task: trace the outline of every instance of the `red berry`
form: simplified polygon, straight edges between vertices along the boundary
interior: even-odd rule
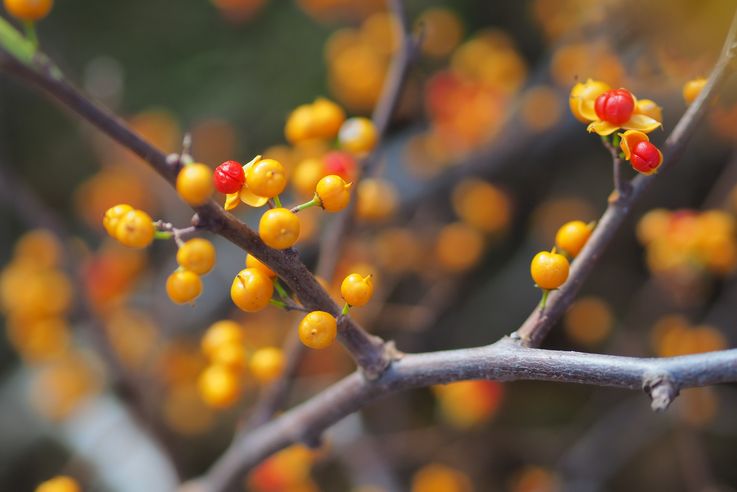
[[[357,164],[355,158],[350,153],[342,151],[332,151],[325,154],[323,159],[327,176],[328,175],[337,175],[349,182],[355,179],[356,168]]]
[[[633,168],[639,172],[645,174],[651,174],[656,171],[662,162],[663,159],[662,154],[658,148],[650,142],[643,141],[636,144],[632,151],[630,161]]]
[[[621,125],[629,120],[635,108],[635,103],[633,95],[625,89],[608,90],[600,95],[595,102],[595,112],[600,119],[616,125]]]
[[[215,170],[213,179],[215,187],[218,191],[224,194],[238,193],[244,184],[245,180],[245,174],[241,164],[232,160],[223,162]]]

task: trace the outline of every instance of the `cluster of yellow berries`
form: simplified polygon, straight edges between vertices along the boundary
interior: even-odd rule
[[[81,488],[75,479],[68,476],[62,476],[57,476],[40,484],[36,487],[35,492],[81,492]]]
[[[61,268],[62,247],[56,237],[46,230],[38,229],[27,233],[18,240],[11,260],[0,273],[0,306],[7,319],[8,338],[12,345],[27,362],[43,362],[62,354],[68,349],[71,336],[66,318],[73,301],[71,281]]]
[[[195,238],[187,241],[179,247],[176,257],[179,268],[168,277],[166,283],[166,290],[169,297],[174,303],[181,304],[193,302],[202,293],[202,283],[200,276],[207,274],[214,266],[216,261],[216,250],[210,241],[200,238]]]
[[[246,350],[243,329],[237,322],[222,319],[209,327],[202,338],[201,349],[209,363],[199,377],[198,386],[200,396],[207,405],[216,408],[226,408],[232,406],[239,398],[243,392],[243,379],[248,369],[258,383],[267,383],[280,376],[284,366],[284,358],[282,350],[274,347],[263,347],[253,351],[249,358]]]
[[[154,239],[156,229],[152,219],[146,212],[135,209],[130,205],[126,204],[119,204],[110,208],[105,212],[103,220],[103,225],[108,234],[119,241],[123,245],[133,248],[144,248],[151,244]]]
[[[679,315],[668,315],[659,319],[653,327],[651,340],[653,347],[657,355],[661,357],[667,357],[723,350],[727,348],[728,344],[723,334],[717,328],[707,325],[692,326],[687,319]]]
[[[531,275],[537,286],[545,291],[553,290],[559,288],[568,278],[570,266],[569,259],[574,259],[584,247],[593,230],[593,224],[587,224],[578,220],[573,220],[560,227],[556,234],[555,240],[556,245],[551,252],[543,251],[536,254],[531,263]],[[557,254],[556,250],[562,252]]]
[[[644,215],[640,220],[637,227],[637,235],[639,240],[646,248],[647,265],[654,274],[666,277],[688,277],[691,273],[707,272],[717,275],[725,275],[733,271],[737,264],[737,224],[732,214],[719,210],[696,211],[692,210],[681,210],[671,211],[663,209],[655,209]]]

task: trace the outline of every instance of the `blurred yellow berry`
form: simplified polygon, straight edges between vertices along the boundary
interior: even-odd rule
[[[477,263],[481,259],[484,248],[484,239],[481,233],[474,228],[460,222],[455,222],[446,225],[441,229],[437,237],[435,248],[435,257],[439,264],[445,269],[452,272],[459,272],[466,271]]]
[[[346,118],[345,113],[339,105],[325,98],[317,98],[312,105],[313,131],[313,137],[329,140],[335,139],[341,126]]]
[[[397,191],[393,184],[386,180],[371,178],[366,178],[360,181],[357,191],[357,216],[361,219],[368,221],[381,221],[390,217],[395,211],[398,205],[399,200]]]
[[[452,195],[452,204],[455,212],[462,221],[486,233],[496,233],[506,228],[511,218],[511,204],[505,192],[490,183],[477,179],[465,179],[454,187]]]
[[[198,379],[198,388],[200,395],[205,403],[210,406],[216,408],[226,408],[231,406],[239,399],[241,391],[241,383],[239,377],[227,368],[220,365],[210,365],[201,373]]]
[[[411,492],[473,492],[472,483],[468,476],[457,469],[438,463],[432,463],[423,467],[416,472],[412,479]]]
[[[688,106],[696,99],[708,81],[707,79],[703,78],[698,78],[689,81],[684,85],[682,93],[685,102]]]
[[[557,248],[565,252],[573,258],[577,256],[585,245],[592,233],[593,229],[592,225],[583,222],[579,220],[566,222],[556,233],[555,240]]]
[[[236,322],[231,320],[221,320],[211,325],[206,331],[201,342],[201,348],[203,353],[209,358],[213,358],[215,353],[219,347],[226,345],[242,345],[244,337],[242,326]]]
[[[429,8],[420,15],[419,22],[422,26],[422,31],[423,35],[421,48],[424,54],[432,57],[441,58],[449,55],[462,39],[464,30],[461,22],[457,14],[449,9],[441,8]]]
[[[76,480],[68,476],[57,476],[38,485],[34,492],[81,492],[81,489]]]
[[[613,323],[613,315],[608,305],[604,301],[597,297],[586,297],[576,300],[564,316],[564,329],[569,338],[576,342],[587,347],[591,347],[595,346],[605,339],[611,331]]]
[[[354,117],[346,120],[341,127],[338,136],[339,142],[342,148],[350,152],[357,154],[364,154],[373,150],[377,143],[378,139],[377,131],[373,123],[370,119],[362,117]]]
[[[242,344],[234,343],[220,344],[214,351],[211,356],[211,363],[224,367],[237,374],[241,374],[244,370],[246,366],[247,360],[245,348]]]
[[[316,158],[310,158],[300,162],[295,169],[292,179],[292,185],[297,192],[303,196],[310,197],[314,194],[315,188],[320,179],[326,175],[326,170],[324,162],[320,159]]]
[[[281,349],[274,347],[264,347],[255,351],[251,357],[249,367],[250,371],[257,380],[262,383],[268,383],[279,377],[283,370],[285,363],[284,355]]]
[[[53,6],[53,0],[4,0],[4,5],[9,14],[18,19],[25,21],[37,21],[46,17],[50,12]]]

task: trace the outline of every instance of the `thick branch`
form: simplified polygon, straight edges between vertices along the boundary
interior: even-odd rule
[[[653,183],[657,176],[639,175],[632,183],[632,187],[610,203],[585,247],[573,263],[569,278],[561,288],[551,293],[543,313],[537,307],[515,334],[527,345],[538,346],[574,300],[579,290],[637,201]],[[708,102],[713,98],[733,70],[734,60],[737,55],[737,15],[735,15],[722,54],[713,69],[708,82],[699,95],[682,117],[667,139],[664,146],[664,160],[660,172],[671,166],[681,158],[684,148],[707,109]]]
[[[377,380],[369,381],[354,373],[328,388],[316,396],[256,430],[230,448],[216,463],[200,483],[205,491],[212,492],[224,490],[249,469],[274,452],[295,442],[308,441],[342,418],[381,396],[408,389],[471,379],[483,379],[503,381],[531,380],[585,384],[641,391],[653,378],[668,379],[675,389],[737,381],[737,349],[710,353],[662,359],[638,358],[556,351],[522,347],[509,339],[504,339],[494,345],[477,348],[408,355],[397,361]]]

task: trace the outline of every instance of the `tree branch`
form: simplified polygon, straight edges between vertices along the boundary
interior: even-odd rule
[[[530,380],[586,384],[632,390],[644,390],[656,380],[666,380],[676,389],[737,381],[737,349],[671,358],[635,358],[574,352],[565,352],[522,347],[513,340],[506,338],[492,345],[476,348],[408,355],[397,361],[378,379],[370,381],[355,373],[336,383],[314,397],[254,431],[231,447],[198,483],[204,491],[213,492],[225,490],[249,469],[274,452],[296,442],[311,441],[329,426],[372,401],[392,393],[409,389],[472,379],[507,381]]]
[[[537,307],[513,336],[518,337],[525,345],[538,346],[574,300],[579,290],[628,215],[636,201],[643,195],[656,179],[656,175],[640,175],[632,181],[632,185],[628,192],[611,201],[605,212],[599,220],[596,228],[583,249],[573,262],[569,278],[561,288],[551,293],[543,313]],[[733,20],[722,52],[705,86],[697,98],[684,114],[667,139],[664,146],[664,159],[660,172],[675,164],[681,157],[686,144],[694,132],[707,109],[707,105],[734,69],[734,61],[737,56],[737,13]]]
[[[38,53],[29,65],[12,58],[5,66],[9,71],[43,89],[61,103],[77,113],[97,128],[150,164],[170,185],[175,186],[177,166],[168,163],[166,155],[157,149],[128,127],[122,120],[90,100],[65,80],[61,72],[45,55]],[[251,254],[266,264],[279,275],[298,297],[306,308],[326,311],[337,317],[341,309],[318,283],[294,250],[274,250],[263,243],[258,234],[211,200],[204,205],[194,208],[196,215],[193,219],[193,225],[207,229],[222,236]],[[347,320],[338,334],[338,339],[346,348],[367,377],[376,377],[389,365],[392,356],[390,351],[385,351],[383,340],[368,333],[352,320]],[[4,48],[0,45],[0,54]]]

